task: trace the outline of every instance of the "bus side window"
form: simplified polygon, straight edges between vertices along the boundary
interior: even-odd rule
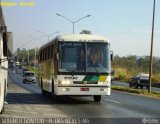
[[[53,58],[53,43],[51,46],[51,56],[49,57]]]
[[[44,57],[45,55],[45,60],[47,60],[47,55],[48,57],[47,50],[47,46],[45,49],[45,53]]]
[[[42,57],[44,62],[45,59],[44,56],[45,58],[45,49],[43,47],[43,57]]]
[[[41,61],[43,61],[43,48],[41,51]]]
[[[48,46],[48,59],[50,59],[50,55],[51,51],[50,50],[50,46]]]
[[[43,62],[45,59],[45,48],[43,48]]]
[[[39,61],[41,61],[41,50],[39,53]]]

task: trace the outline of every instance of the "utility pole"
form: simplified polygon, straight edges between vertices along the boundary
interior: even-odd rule
[[[35,68],[36,64],[36,49],[35,47],[35,52],[34,63],[34,71],[36,67]]]
[[[155,13],[155,4],[156,0],[154,0],[153,7],[153,14],[152,25],[152,29],[151,42],[150,56],[150,62],[149,75],[149,80],[148,93],[151,93],[151,84],[152,74],[152,70],[153,56],[153,45],[154,31],[154,27]]]

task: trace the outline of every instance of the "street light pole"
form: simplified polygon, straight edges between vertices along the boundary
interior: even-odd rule
[[[28,51],[28,67],[29,65],[29,49]]]
[[[56,13],[56,15],[60,16],[71,22],[73,25],[73,35],[74,33],[74,27],[75,23],[76,23],[81,20],[87,17],[90,17],[92,15],[87,15],[78,19],[79,20],[73,21],[64,16],[60,14]]]
[[[152,25],[152,29],[151,42],[150,56],[150,62],[149,75],[149,83],[148,92],[151,93],[151,84],[152,74],[152,70],[153,56],[153,45],[154,31],[154,27],[155,13],[155,6],[156,0],[154,0],[153,7],[153,14]]]
[[[74,26],[75,22],[73,22],[73,35],[74,33]]]
[[[35,68],[36,64],[36,52],[37,48],[35,48],[35,52],[34,63],[34,71],[36,67]]]
[[[52,36],[54,34],[59,33],[59,31],[53,33],[49,35],[37,29],[37,32],[39,32],[43,34],[48,38],[48,43],[49,41],[50,36]]]

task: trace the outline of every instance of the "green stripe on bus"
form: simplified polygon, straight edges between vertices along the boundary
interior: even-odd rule
[[[82,80],[85,81],[98,81],[99,80],[99,76],[84,76],[86,77]]]

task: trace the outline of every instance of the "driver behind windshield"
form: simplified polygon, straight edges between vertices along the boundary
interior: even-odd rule
[[[102,50],[98,48],[95,50],[92,48],[92,50],[91,48],[88,56],[88,62],[89,60],[88,64],[89,63],[88,67],[102,67],[103,54]]]

